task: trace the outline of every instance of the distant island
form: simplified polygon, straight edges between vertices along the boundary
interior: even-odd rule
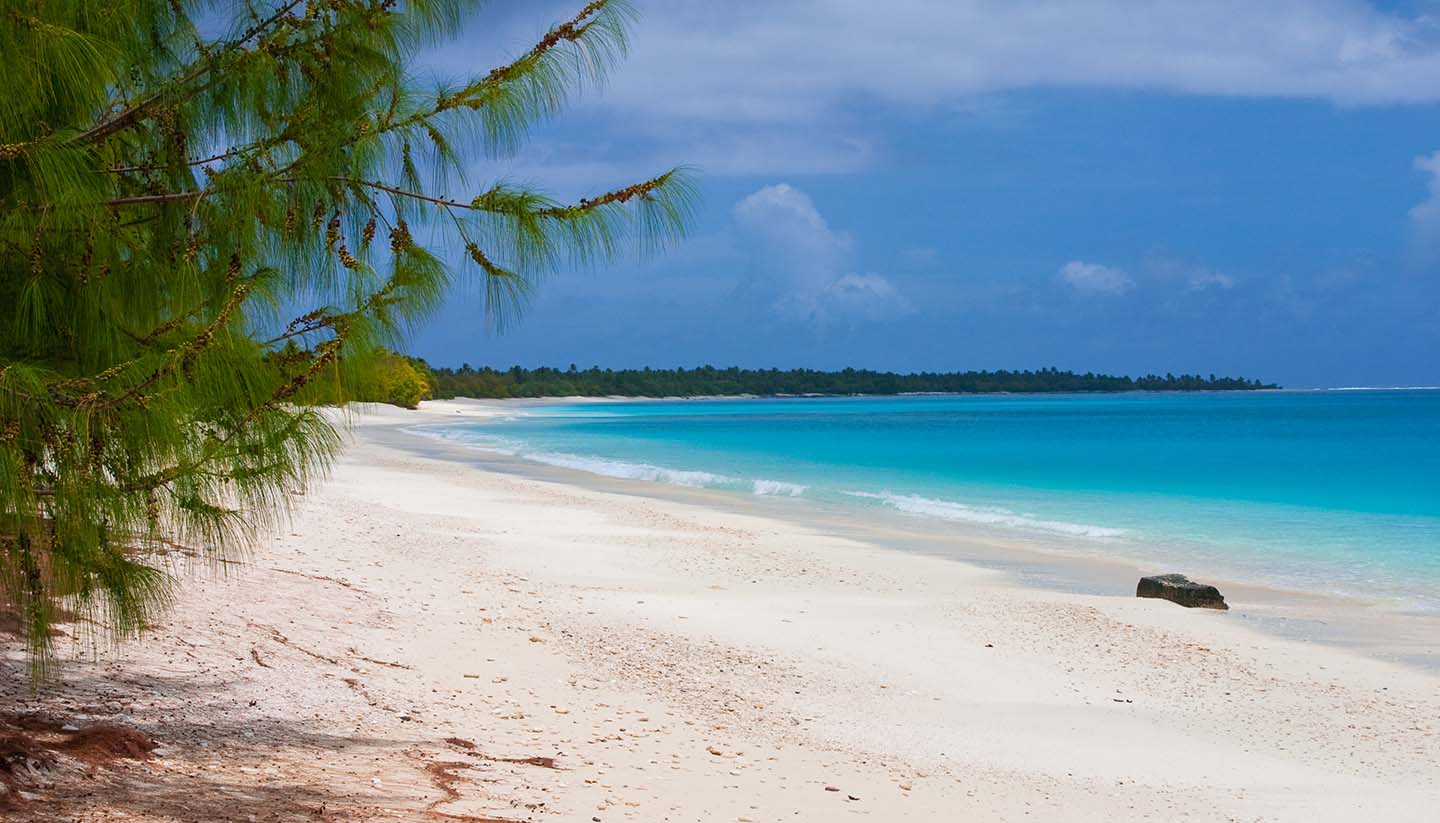
[[[517,366],[504,371],[485,367],[436,368],[416,363],[430,372],[427,381],[433,398],[528,398],[576,396],[673,397],[761,395],[892,395],[918,393],[1034,393],[1162,391],[1241,391],[1280,388],[1275,384],[1241,378],[1192,375],[1148,375],[1138,378],[1047,369],[1019,371],[918,372],[910,374],[852,369],[836,371],[721,368],[706,366],[693,369],[587,369],[525,368]]]

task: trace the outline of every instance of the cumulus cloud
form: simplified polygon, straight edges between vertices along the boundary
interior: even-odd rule
[[[854,244],[850,234],[833,229],[805,192],[785,183],[760,188],[734,205],[733,215],[745,245],[752,250],[750,285],[775,311],[790,318],[822,323],[833,321],[882,320],[913,312],[913,304],[892,282],[879,274],[854,272]]]
[[[1135,287],[1134,281],[1124,270],[1095,263],[1073,260],[1063,265],[1059,270],[1057,275],[1060,280],[1078,293],[1092,295],[1118,295],[1129,291]]]
[[[1180,284],[1184,290],[1193,292],[1211,290],[1227,291],[1236,287],[1238,279],[1232,275],[1201,264],[1167,257],[1153,256],[1144,261],[1144,270],[1146,274],[1155,279],[1172,284]]]
[[[822,296],[822,301],[830,311],[849,317],[864,317],[871,320],[881,320],[913,312],[913,304],[889,280],[876,274],[852,274],[843,275],[827,287]]]
[[[788,266],[807,276],[823,276],[844,265],[852,250],[853,242],[850,234],[832,229],[806,193],[788,184],[783,183],[762,187],[737,203],[732,212],[741,228],[767,242],[769,253],[780,256]],[[835,278],[826,276],[826,283]]]
[[[1430,262],[1440,259],[1440,150],[1432,154],[1417,157],[1414,162],[1415,168],[1427,176],[1428,197],[1409,211],[1415,251],[1422,262]]]

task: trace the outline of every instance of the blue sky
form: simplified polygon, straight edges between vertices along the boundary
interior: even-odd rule
[[[1110,0],[1042,2],[740,0],[733,2],[642,1],[630,56],[603,91],[590,91],[513,158],[476,166],[472,186],[498,176],[532,182],[567,198],[600,191],[684,162],[698,167],[701,200],[691,236],[662,257],[556,274],[541,283],[529,312],[502,336],[487,333],[478,299],[461,293],[414,341],[413,351],[437,364],[632,366],[870,367],[904,371],[1056,367],[1122,373],[1200,371],[1260,377],[1293,386],[1440,384],[1440,4],[1335,0],[1137,4]],[[482,71],[524,47],[576,4],[546,0],[488,13],[461,43],[431,59],[440,72]]]

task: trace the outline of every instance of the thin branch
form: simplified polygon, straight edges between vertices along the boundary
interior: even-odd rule
[[[163,97],[163,92],[158,92],[145,100],[131,106],[112,118],[98,124],[75,138],[78,142],[85,143],[97,142],[133,124]],[[242,45],[285,17],[305,0],[290,0],[270,17],[252,27],[226,46],[221,56]],[[205,60],[177,83],[182,86],[197,79],[212,69],[218,57]]]
[[[646,200],[652,199],[653,192],[665,184],[675,172],[666,173],[646,181],[606,193],[596,198],[590,199],[582,198],[577,205],[563,206],[539,210],[536,214],[540,216],[562,218],[589,211],[611,204],[624,204],[635,198]]]
[[[562,219],[597,209],[606,205],[626,203],[633,199],[652,199],[654,191],[663,186],[672,176],[674,172],[667,172],[654,178],[624,188],[611,191],[594,198],[582,198],[577,204],[544,208],[535,212],[536,216]],[[468,203],[411,191],[376,181],[369,181],[340,176],[329,176],[330,181],[380,190],[395,195],[430,203],[449,208],[493,212],[497,210],[485,206],[483,194]],[[208,191],[175,192],[119,198],[101,202],[106,206],[119,206],[180,201],[207,197],[218,192]],[[298,177],[276,178],[277,183],[293,184],[299,182]]]
[[[184,166],[195,166],[227,159],[242,154],[254,146],[247,146],[243,148],[232,149],[221,154],[214,155],[206,158],[184,162]],[[151,163],[141,166],[117,166],[103,169],[101,173],[112,173],[117,174],[150,171],[160,168],[159,164]]]
[[[366,181],[343,177],[330,177],[331,181],[372,188],[396,195],[444,206],[472,210],[476,208],[472,205],[457,201],[427,195],[402,189],[374,181]]]
[[[215,192],[196,191],[192,192],[176,192],[119,198],[103,201],[101,205],[114,207],[141,204],[170,202],[202,198],[208,194],[212,194]]]
[[[593,0],[571,19],[555,27],[523,56],[507,64],[494,68],[482,79],[453,94],[439,98],[430,110],[415,113],[399,121],[386,124],[377,131],[377,136],[427,120],[437,115],[461,106],[478,107],[482,101],[475,99],[476,95],[485,89],[497,87],[514,79],[518,76],[523,65],[534,62],[556,47],[561,41],[578,42],[590,25],[590,20],[612,0]]]

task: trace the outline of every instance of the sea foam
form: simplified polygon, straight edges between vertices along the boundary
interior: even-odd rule
[[[522,458],[549,465],[617,478],[643,480],[693,488],[732,485],[739,483],[736,479],[708,472],[675,469],[643,463],[637,463],[558,452],[529,452],[520,454]]]
[[[1093,525],[1041,519],[1017,513],[1007,509],[995,507],[978,507],[952,501],[886,491],[878,493],[851,491],[845,493],[853,497],[875,500],[905,513],[981,525],[1009,527],[1069,536],[1099,539],[1111,539],[1125,535],[1127,530]]]
[[[767,479],[757,479],[753,481],[705,471],[678,469],[648,463],[625,461],[564,452],[527,449],[523,442],[507,438],[478,434],[469,428],[442,427],[413,427],[405,429],[407,433],[544,464],[609,477],[650,481],[691,488],[749,488],[754,495],[800,497],[809,489],[806,485]]]
[[[477,434],[467,429],[453,426],[417,426],[401,429],[402,432],[432,440],[456,444],[467,448],[509,456],[519,456],[521,452],[521,444],[517,441],[502,437]]]
[[[752,485],[752,490],[755,495],[769,495],[799,497],[804,495],[808,489],[806,485],[762,479],[755,479]]]

